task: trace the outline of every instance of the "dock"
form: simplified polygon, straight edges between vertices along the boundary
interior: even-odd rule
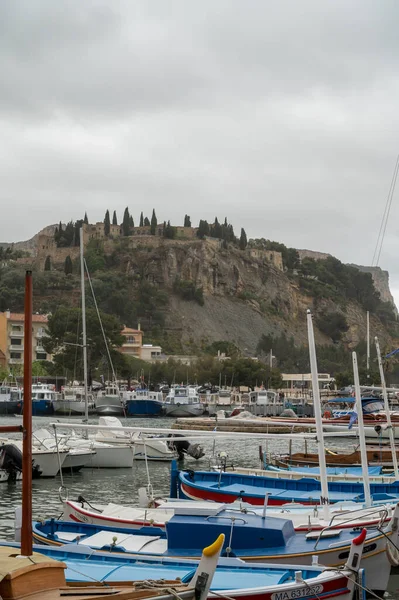
[[[236,418],[196,417],[179,417],[172,426],[173,429],[182,430],[198,430],[209,431],[230,432],[255,433],[263,434],[274,433],[281,434],[294,433],[314,432],[314,427],[306,426],[294,426],[290,424],[284,425],[278,425],[270,419],[265,417],[243,418],[242,419]]]

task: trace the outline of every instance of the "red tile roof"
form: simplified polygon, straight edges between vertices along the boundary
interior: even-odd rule
[[[47,323],[48,321],[47,315],[33,314],[32,317],[32,321],[34,322],[43,323]],[[15,321],[19,321],[23,322],[25,317],[23,313],[10,313],[9,321],[10,320]]]
[[[124,334],[128,334],[132,333],[136,334],[140,333],[141,334],[143,333],[142,330],[134,329],[126,327],[124,327],[124,328],[121,332],[122,336]]]

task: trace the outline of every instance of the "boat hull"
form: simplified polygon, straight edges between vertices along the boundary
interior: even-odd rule
[[[161,401],[157,400],[146,399],[144,400],[130,400],[126,401],[126,415],[134,417],[153,417],[162,415],[163,404]]]
[[[124,408],[121,403],[117,404],[117,403],[113,404],[109,403],[104,403],[100,404],[96,404],[96,414],[103,416],[124,416],[125,414]]]
[[[133,463],[133,452],[130,446],[117,445],[113,446],[101,446],[94,444],[92,447],[96,454],[92,456],[84,466],[86,468],[131,468]]]
[[[20,410],[21,401],[16,400],[11,401],[10,400],[6,401],[0,401],[0,415],[14,415],[14,414],[19,412]]]
[[[53,404],[55,414],[72,415],[85,415],[85,403],[86,402],[82,401],[55,400]],[[96,411],[94,403],[89,403],[88,410],[89,414],[94,414]]]
[[[178,403],[172,404],[164,404],[164,410],[165,416],[172,417],[191,417],[200,416],[205,412],[205,407],[201,405],[196,405],[182,404]]]

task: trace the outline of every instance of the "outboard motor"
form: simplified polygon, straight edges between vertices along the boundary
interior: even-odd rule
[[[174,440],[167,442],[169,449],[174,450],[178,453],[178,460],[183,460],[185,455],[190,456],[197,460],[203,457],[205,453],[201,445],[197,443],[193,444],[186,440]],[[184,437],[177,434],[173,434],[173,437]]]
[[[16,480],[17,474],[22,472],[22,453],[16,445],[8,443],[10,444],[5,444],[0,447],[0,468],[5,470],[9,475],[9,480],[14,481]],[[36,478],[40,477],[41,473],[38,465],[35,465],[33,460],[32,469],[32,478]]]

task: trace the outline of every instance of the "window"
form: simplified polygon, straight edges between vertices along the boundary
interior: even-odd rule
[[[13,359],[21,359],[21,353],[19,352],[11,352],[10,354],[10,358]]]
[[[21,346],[22,344],[22,339],[20,338],[11,338],[10,342],[12,346]]]
[[[36,355],[36,360],[46,360],[47,358],[47,354],[43,352],[37,352]]]
[[[16,333],[21,332],[22,332],[22,326],[20,325],[12,325],[12,332]]]
[[[134,341],[136,341],[134,336],[127,336],[126,341],[127,339],[127,343],[131,344],[136,342]]]

